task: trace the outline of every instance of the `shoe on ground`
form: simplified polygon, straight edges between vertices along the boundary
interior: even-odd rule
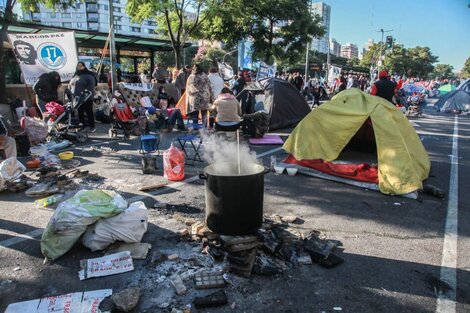
[[[96,132],[96,128],[89,128],[88,132],[89,131],[91,133],[95,133]]]

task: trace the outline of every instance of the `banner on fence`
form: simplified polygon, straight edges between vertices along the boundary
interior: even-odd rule
[[[77,51],[74,32],[58,32],[54,33],[40,33],[36,34],[24,33],[11,33],[7,35],[12,47],[16,58],[20,66],[24,81],[28,85],[33,85],[41,74],[55,71],[59,73],[62,81],[69,81],[74,75],[78,61]]]

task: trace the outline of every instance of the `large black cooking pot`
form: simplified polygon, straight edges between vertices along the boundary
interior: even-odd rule
[[[244,235],[256,233],[258,228],[262,226],[263,216],[264,174],[268,172],[263,166],[256,164],[246,164],[242,166],[240,174],[238,174],[238,168],[237,164],[227,163],[217,163],[205,167],[204,174],[200,174],[200,178],[206,180],[205,185],[206,215],[206,225],[215,233],[226,235]]]

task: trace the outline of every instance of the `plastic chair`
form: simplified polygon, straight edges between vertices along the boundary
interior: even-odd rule
[[[141,154],[145,154],[157,152],[159,154],[160,135],[152,135],[148,134],[150,135],[141,135],[140,138],[140,146],[139,151]]]

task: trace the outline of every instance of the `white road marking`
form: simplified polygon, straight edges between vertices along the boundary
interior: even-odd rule
[[[12,238],[4,240],[0,242],[0,248],[3,247],[7,248],[18,243],[26,240],[30,240],[43,234],[43,229],[36,229],[36,230],[29,232],[25,234],[19,234]]]
[[[449,187],[449,192],[447,214],[446,219],[442,258],[441,265],[440,279],[449,285],[450,289],[446,291],[440,291],[438,295],[437,302],[436,313],[456,313],[456,300],[457,274],[456,270],[457,266],[458,224],[458,116],[456,115],[454,119],[454,129],[451,162],[451,169]]]
[[[28,233],[15,235],[16,237],[0,241],[0,250],[2,247],[6,248],[26,240],[30,240],[43,234],[44,229],[38,229]],[[154,196],[166,192],[167,190],[165,187],[160,189],[145,195],[138,195],[128,199],[127,200],[129,203],[142,200],[150,196]],[[179,182],[175,182],[168,185],[166,187],[177,188],[186,184],[199,180],[199,175],[196,175]],[[279,147],[273,149],[272,149],[258,155],[257,154],[257,158],[261,158],[265,156],[279,151],[283,148]]]

